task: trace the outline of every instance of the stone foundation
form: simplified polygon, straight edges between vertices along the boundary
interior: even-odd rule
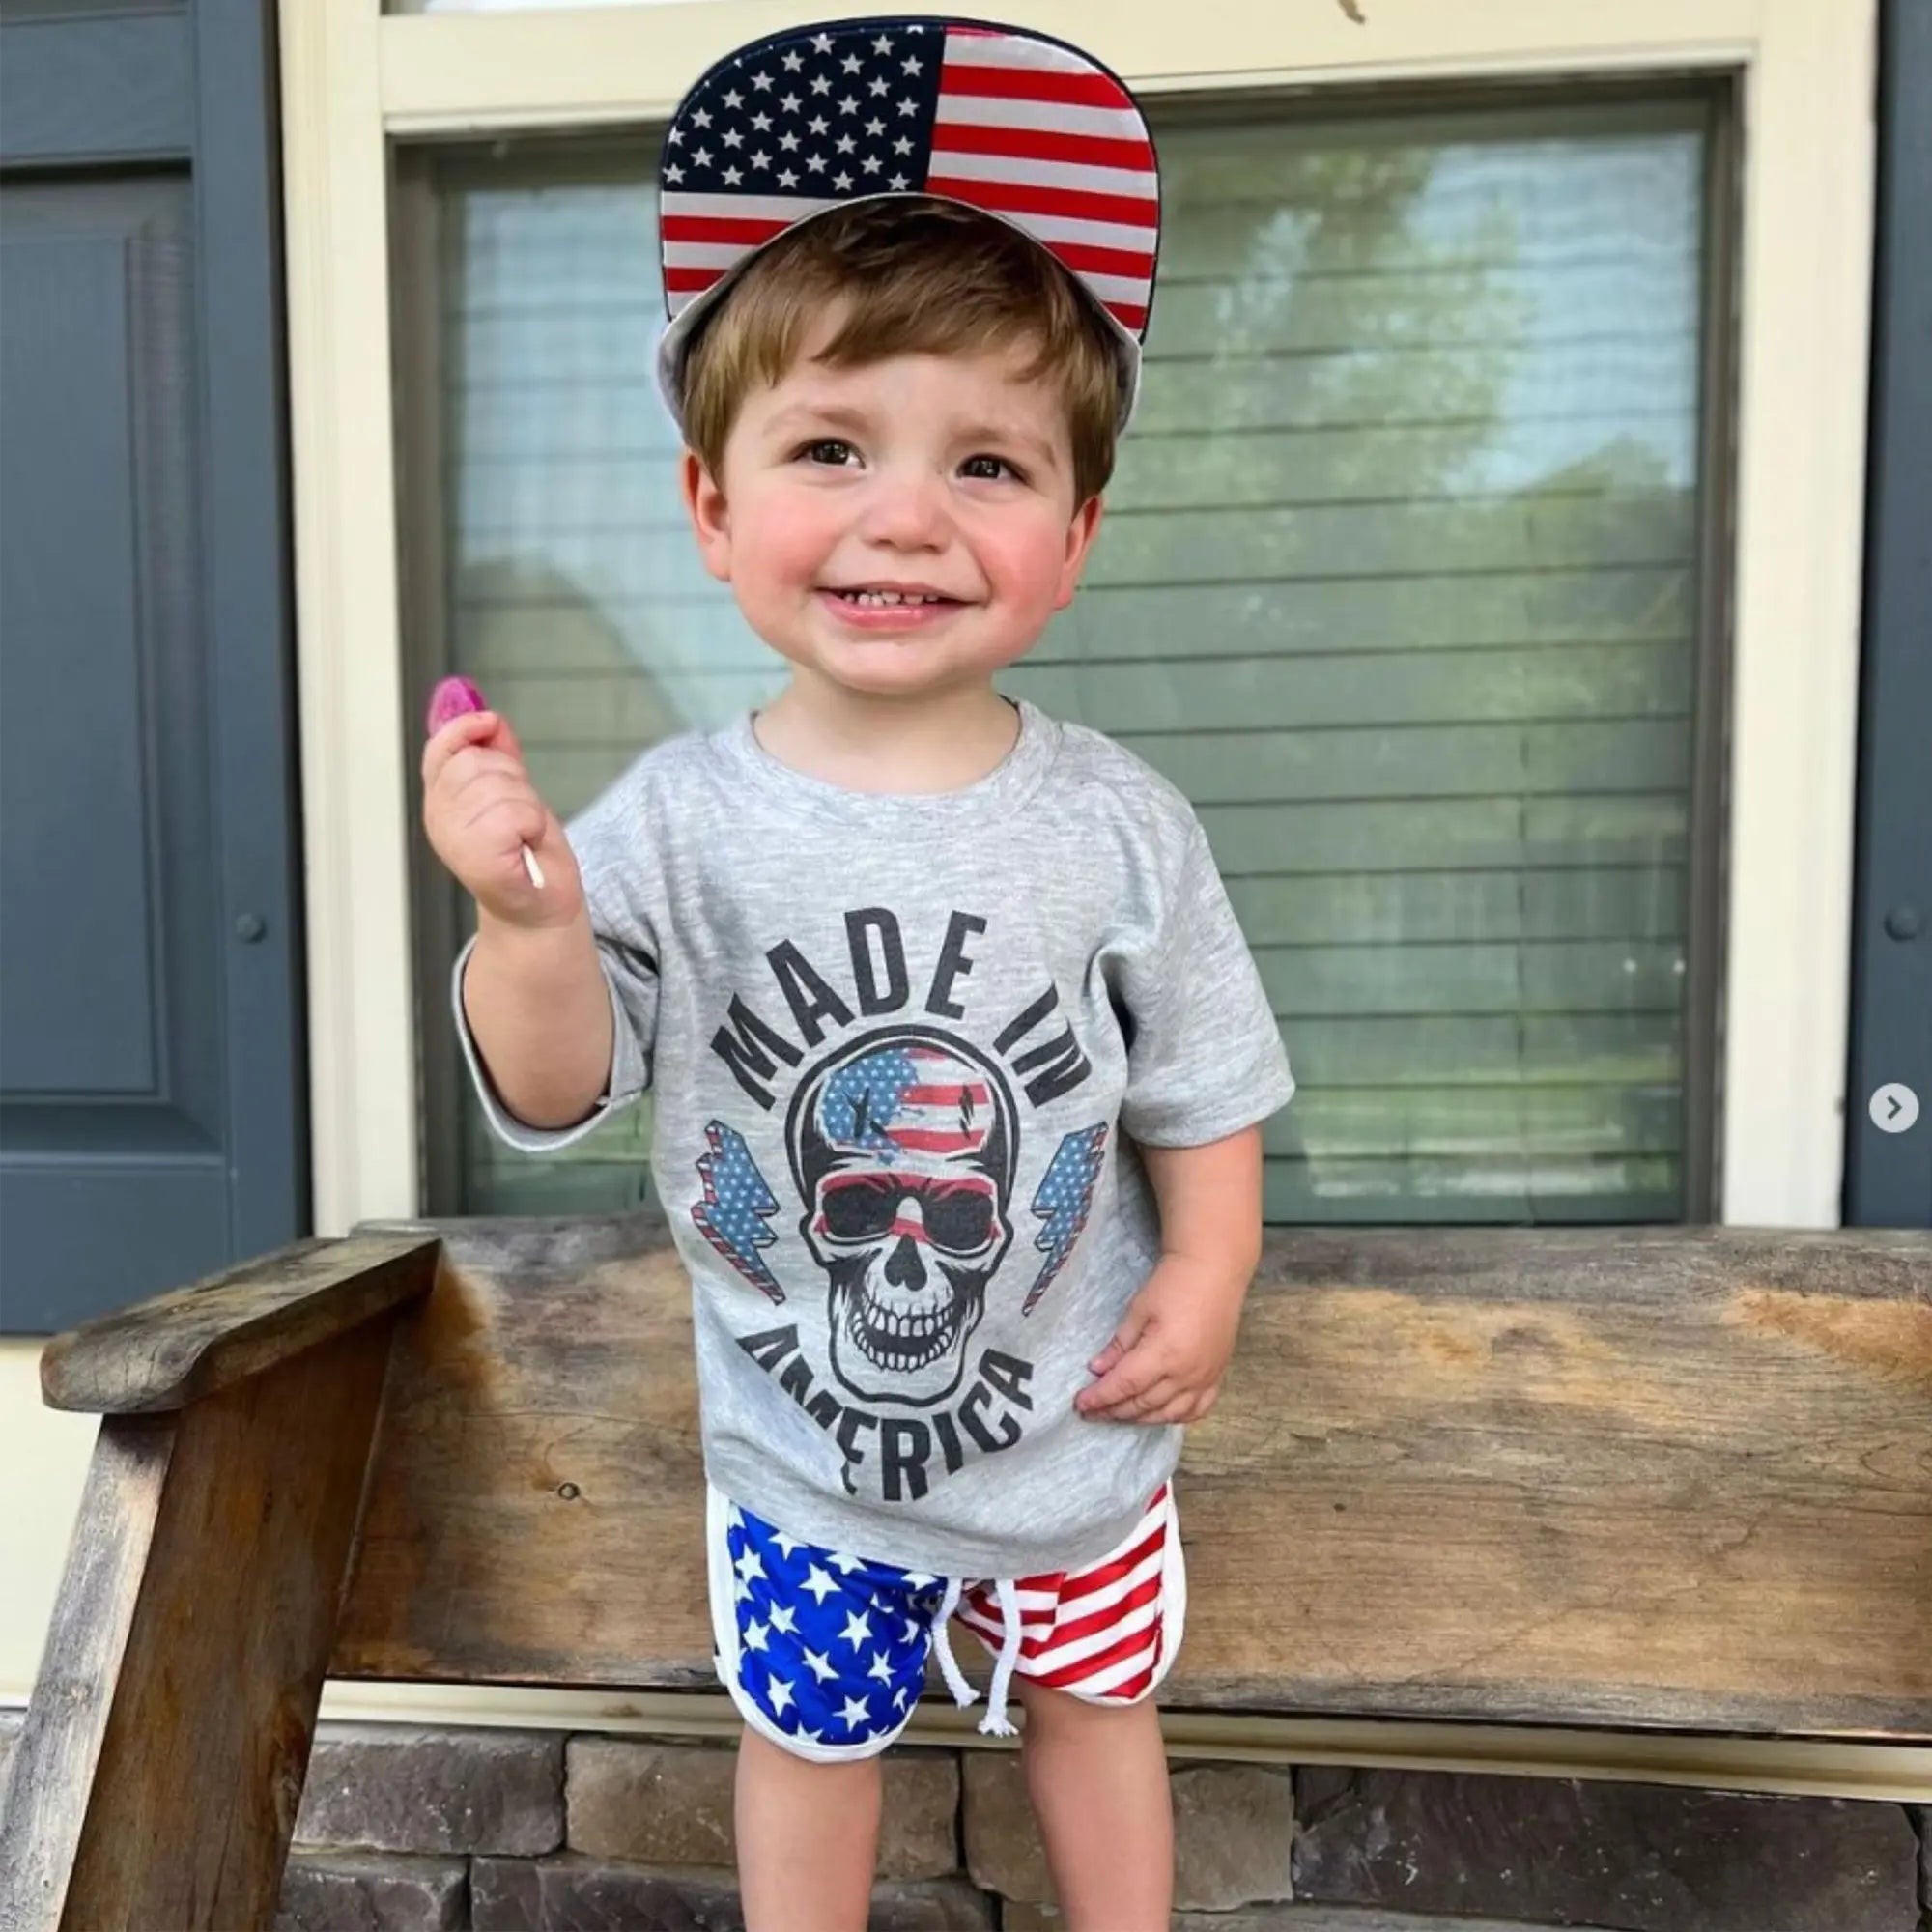
[[[1178,1932],[1932,1932],[1932,1807],[1591,1781],[1458,1774],[1176,1762]],[[731,1932],[742,1925],[732,1882],[731,1749],[636,1738],[463,1728],[324,1725],[313,1754],[276,1932]],[[1013,1755],[1006,1752],[906,1749],[888,1754],[885,1820],[872,1924],[876,1932],[1047,1932],[1062,1925]],[[0,1712],[0,1780],[21,1718]]]

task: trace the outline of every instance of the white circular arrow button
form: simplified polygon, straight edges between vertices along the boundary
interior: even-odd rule
[[[1873,1122],[1883,1131],[1895,1134],[1907,1131],[1916,1123],[1919,1113],[1919,1100],[1914,1089],[1901,1083],[1894,1082],[1880,1086],[1871,1095],[1867,1108]]]

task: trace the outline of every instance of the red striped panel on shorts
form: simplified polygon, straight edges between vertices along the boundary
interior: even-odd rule
[[[1084,1696],[1129,1701],[1147,1691],[1165,1658],[1165,1605],[1162,1591],[1173,1520],[1164,1483],[1132,1534],[1103,1559],[1082,1569],[1017,1579],[1016,1591],[1024,1633],[1015,1673],[1055,1688],[1077,1690]],[[993,1583],[977,1581],[963,1591],[957,1617],[997,1655],[1006,1631]]]

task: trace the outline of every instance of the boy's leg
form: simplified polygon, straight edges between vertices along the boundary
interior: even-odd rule
[[[930,1620],[942,1596],[935,1579],[831,1550],[781,1532],[713,1488],[707,1501],[708,1583],[717,1669],[746,1724],[739,1747],[734,1805],[741,1893],[749,1932],[866,1932],[882,1802],[879,1755],[903,1729],[920,1695],[931,1640]]]
[[[1018,1677],[1013,1684],[1026,1712],[1021,1759],[1067,1932],[1168,1932],[1173,1894],[1173,1823],[1168,1771],[1156,1706],[1151,1697],[1134,1704],[1096,1704]]]
[[[881,1770],[877,1757],[839,1763],[815,1763],[794,1756],[747,1726],[741,1737],[735,1783],[735,1819],[739,1879],[748,1932],[866,1932],[874,1867],[881,1805]]]

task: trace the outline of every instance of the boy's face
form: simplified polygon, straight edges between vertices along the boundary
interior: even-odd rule
[[[918,697],[982,681],[1029,650],[1055,611],[1068,603],[1101,515],[1097,497],[1076,509],[1065,406],[1047,385],[1015,380],[1022,352],[966,357],[912,355],[837,371],[813,360],[838,325],[831,315],[780,384],[746,398],[730,433],[718,480],[688,451],[682,469],[683,491],[706,566],[731,586],[750,623],[804,675],[864,696]],[[867,588],[935,593],[940,601],[861,605],[850,594]]]

